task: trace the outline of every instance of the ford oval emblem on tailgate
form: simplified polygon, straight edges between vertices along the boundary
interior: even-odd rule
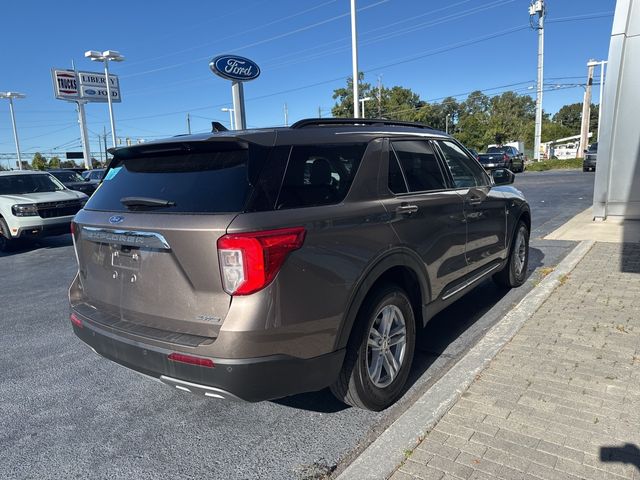
[[[123,222],[125,217],[121,216],[114,215],[109,218],[109,223],[114,224],[118,224]]]

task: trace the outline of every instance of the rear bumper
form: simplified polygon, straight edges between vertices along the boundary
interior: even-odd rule
[[[256,358],[230,359],[212,358],[215,366],[211,368],[171,361],[167,356],[177,350],[158,347],[120,337],[101,328],[85,317],[74,312],[83,322],[83,327],[73,326],[75,334],[101,356],[141,373],[158,379],[162,382],[180,389],[216,398],[235,398],[250,402],[254,402],[279,398],[299,393],[319,390],[333,383],[337,377],[342,366],[345,351],[341,350],[309,359],[302,359],[284,355],[274,355]],[[190,354],[182,348],[180,353]],[[195,349],[193,355],[198,356]]]

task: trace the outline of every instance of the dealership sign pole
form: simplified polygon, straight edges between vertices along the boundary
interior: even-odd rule
[[[260,75],[260,68],[255,62],[243,57],[232,55],[222,55],[214,58],[209,64],[211,71],[215,74],[225,79],[232,81],[233,112],[235,119],[235,128],[241,130],[246,129],[246,117],[245,112],[243,82],[252,80],[256,78]]]

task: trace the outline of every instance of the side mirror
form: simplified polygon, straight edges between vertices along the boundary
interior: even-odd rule
[[[491,173],[495,185],[506,185],[513,184],[515,179],[515,174],[508,169],[504,168],[497,168],[499,169],[492,170]]]
[[[588,149],[584,149],[583,152],[584,153],[588,153]]]

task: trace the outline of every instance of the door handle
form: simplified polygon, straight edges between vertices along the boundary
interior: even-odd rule
[[[420,208],[416,205],[412,205],[405,203],[402,204],[396,208],[396,212],[403,215],[410,215],[418,211],[419,209]]]
[[[475,196],[472,196],[468,197],[467,201],[469,205],[473,206],[477,206],[481,204],[482,202],[482,198],[474,195]]]

